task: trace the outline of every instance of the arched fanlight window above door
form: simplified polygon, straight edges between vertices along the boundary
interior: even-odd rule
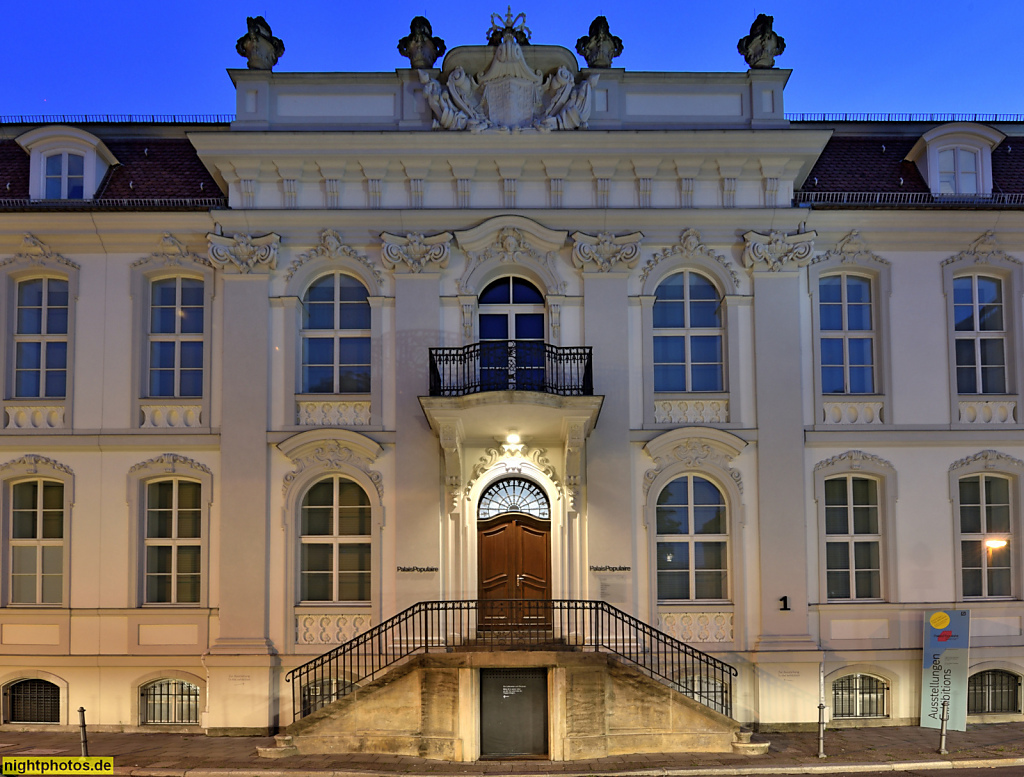
[[[489,486],[482,494],[479,501],[478,520],[487,520],[506,513],[523,513],[544,520],[550,520],[550,506],[547,498],[542,489],[531,481],[521,478],[508,478],[496,482]]]

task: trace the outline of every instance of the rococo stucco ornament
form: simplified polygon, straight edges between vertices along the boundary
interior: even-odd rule
[[[209,259],[222,269],[232,264],[240,274],[246,274],[259,266],[264,266],[271,270],[276,268],[277,253],[281,237],[275,233],[271,233],[257,237],[247,235],[235,234],[231,238],[208,232],[207,237],[209,244]]]
[[[15,263],[26,263],[43,266],[55,264],[62,265],[76,270],[80,270],[80,265],[51,250],[47,245],[33,235],[26,232],[23,237],[23,249],[12,257],[0,262],[0,267]]]
[[[378,285],[377,292],[384,283],[384,277],[378,268],[365,256],[343,242],[341,237],[337,231],[329,228],[321,231],[319,244],[309,251],[301,254],[295,258],[289,266],[285,276],[285,280],[290,280],[294,275],[307,261],[320,259],[333,260],[352,260],[357,262],[369,272]]]
[[[492,260],[496,260],[501,263],[511,263],[534,264],[545,268],[552,278],[553,284],[548,290],[548,294],[563,294],[567,285],[558,274],[556,263],[557,253],[553,251],[546,254],[539,251],[528,241],[520,229],[513,227],[503,227],[498,232],[491,245],[480,251],[468,251],[469,259],[464,273],[458,282],[459,294],[476,294],[469,281],[476,268]]]
[[[836,261],[843,264],[856,264],[869,266],[873,263],[885,266],[891,265],[889,261],[872,252],[857,230],[853,230],[839,241],[834,249],[816,257],[812,260],[812,264],[829,261]]]
[[[691,438],[674,447],[666,455],[654,457],[654,466],[645,473],[643,486],[645,498],[660,473],[667,467],[678,462],[688,469],[700,470],[712,464],[728,474],[742,495],[743,491],[742,477],[739,472],[731,467],[731,458],[720,451],[704,440],[697,438]]]
[[[132,263],[131,268],[137,268],[149,264],[168,267],[173,266],[181,266],[187,262],[191,262],[212,268],[212,264],[208,259],[193,253],[189,252],[185,244],[170,233],[165,232],[160,240],[161,250],[153,253]]]
[[[141,471],[159,472],[171,474],[189,471],[212,475],[210,468],[203,464],[191,458],[172,453],[165,453],[136,464],[129,471],[129,475]]]
[[[958,460],[950,466],[950,472],[975,465],[980,464],[986,469],[1009,469],[1019,472],[1024,471],[1024,461],[992,449],[986,449],[975,454]]]
[[[0,473],[7,470],[16,471],[20,474],[33,474],[57,472],[73,476],[73,472],[70,467],[50,458],[34,454],[30,454],[7,462],[0,465]]]
[[[997,243],[994,232],[989,230],[972,242],[968,249],[946,259],[941,263],[943,266],[960,262],[968,262],[978,264],[1002,264],[1021,265],[1021,261],[1003,251]]]
[[[236,41],[236,49],[239,55],[246,57],[249,69],[270,70],[284,53],[285,48],[283,42],[272,34],[270,26],[262,16],[246,18],[248,32]]]
[[[432,68],[438,57],[444,54],[446,47],[443,39],[433,36],[431,25],[428,19],[422,16],[415,16],[410,23],[410,34],[399,40],[397,48],[399,53],[410,60],[410,67],[416,69]]]
[[[403,263],[410,272],[417,273],[432,264],[442,269],[447,267],[450,253],[450,243],[453,237],[452,233],[446,232],[428,237],[418,233],[410,233],[403,237],[384,232],[380,235],[382,242],[382,260],[392,270]]]
[[[758,265],[765,265],[761,268],[776,272],[789,266],[800,267],[809,263],[813,252],[813,241],[817,234],[813,231],[788,235],[782,232],[773,230],[767,235],[752,231],[748,232],[743,235],[746,244],[742,256],[745,267],[750,270],[758,269]]]
[[[851,450],[824,460],[816,464],[814,468],[815,473],[823,469],[840,468],[854,470],[859,470],[867,466],[896,471],[892,463],[876,455],[857,450]]]
[[[776,34],[772,29],[773,17],[765,14],[759,14],[750,29],[750,34],[740,39],[737,46],[739,53],[743,55],[749,67],[755,69],[769,69],[775,66],[774,58],[784,53],[786,43],[783,37]]]
[[[570,235],[574,241],[572,258],[575,265],[580,268],[591,266],[603,272],[611,271],[617,263],[629,269],[637,263],[640,253],[640,244],[644,233],[638,232],[618,236],[608,233],[601,233],[595,237],[581,232],[577,232]]]
[[[348,467],[355,467],[364,473],[373,484],[380,500],[384,495],[383,477],[380,472],[370,468],[371,460],[349,447],[336,440],[328,440],[319,445],[308,454],[292,459],[297,467],[285,475],[282,488],[283,495],[287,496],[291,488],[299,477],[309,468],[316,467],[329,471],[343,471]]]
[[[597,16],[591,23],[588,35],[580,37],[577,41],[576,48],[577,53],[584,57],[589,67],[594,68],[610,68],[612,59],[622,53],[623,47],[621,39],[611,34],[606,16]]]
[[[699,258],[714,261],[726,270],[735,286],[739,286],[739,277],[732,262],[725,257],[712,251],[709,247],[702,243],[702,235],[697,229],[689,228],[681,233],[679,242],[671,247],[655,253],[644,265],[640,273],[640,282],[645,282],[653,270],[664,260],[675,257],[684,261],[692,261]]]
[[[544,131],[586,128],[592,108],[592,92],[598,76],[592,75],[577,86],[573,73],[565,66],[559,66],[545,77],[541,72],[532,70],[524,59],[520,38],[530,39],[523,13],[513,19],[510,9],[502,27],[497,26],[498,15],[492,15],[491,39],[500,34],[500,39],[487,71],[471,76],[460,65],[452,70],[444,87],[425,70],[419,70],[426,100],[435,117],[434,127],[449,130],[468,130],[472,132],[537,130]]]

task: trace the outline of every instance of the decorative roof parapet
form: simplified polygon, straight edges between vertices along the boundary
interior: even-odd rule
[[[979,463],[986,469],[1012,468],[1017,471],[1024,471],[1024,461],[992,449],[987,449],[970,456],[959,459],[950,466],[949,471],[952,472]]]
[[[433,68],[436,61],[446,50],[445,41],[438,37],[433,36],[431,24],[427,18],[422,16],[416,16],[410,22],[410,34],[399,40],[397,47],[399,54],[410,59],[410,67],[416,69]]]
[[[588,35],[580,37],[576,44],[576,50],[586,61],[589,68],[609,68],[613,58],[620,55],[623,51],[623,45],[621,39],[611,34],[606,16],[597,16],[590,25]]]
[[[382,261],[393,271],[400,265],[404,263],[409,272],[418,273],[433,264],[442,269],[447,267],[450,254],[450,244],[453,237],[453,233],[447,232],[427,237],[419,233],[409,233],[404,237],[384,232],[379,236],[383,242],[382,249]]]
[[[169,232],[165,232],[160,240],[161,250],[155,252],[132,263],[131,267],[136,268],[149,264],[165,266],[181,266],[184,262],[189,261],[211,268],[213,264],[206,258],[187,250],[187,246]]]
[[[774,18],[765,14],[759,14],[751,26],[749,35],[739,39],[737,46],[739,52],[744,58],[751,69],[769,69],[775,66],[774,58],[782,54],[785,50],[785,41],[783,37],[776,34],[772,28]]]
[[[768,270],[776,272],[789,266],[802,267],[810,262],[814,248],[813,241],[817,234],[813,231],[788,235],[782,232],[773,230],[767,235],[753,231],[745,233],[743,237],[746,244],[741,259],[748,270]]]
[[[972,262],[978,264],[998,263],[1023,264],[1020,260],[1008,254],[998,247],[994,232],[989,230],[971,243],[968,249],[946,259],[940,264],[943,266],[959,262]]]
[[[612,233],[600,233],[596,237],[580,232],[575,232],[571,236],[574,242],[572,257],[575,265],[579,268],[593,267],[603,272],[611,271],[617,263],[632,269],[640,258],[640,244],[644,233],[636,232],[615,237]]]
[[[209,244],[209,257],[214,264],[222,268],[233,265],[240,274],[246,274],[261,265],[272,271],[276,267],[278,249],[281,238],[276,232],[252,238],[250,235],[234,234],[231,238],[213,233],[206,234]]]
[[[816,256],[812,259],[811,264],[816,264],[821,262],[837,260],[841,263],[865,264],[875,263],[886,266],[890,265],[889,261],[871,251],[857,230],[852,230],[849,234],[840,240],[834,249]]]
[[[80,270],[80,265],[51,250],[47,245],[30,233],[25,233],[23,237],[23,250],[6,260],[0,262],[0,267],[16,262],[26,261],[32,264],[45,266],[52,263],[66,266],[76,270]]]
[[[284,54],[285,48],[283,42],[272,34],[270,26],[262,16],[247,17],[246,21],[248,29],[246,34],[239,38],[236,44],[236,50],[240,56],[246,57],[248,68],[258,70],[271,70],[278,60]]]

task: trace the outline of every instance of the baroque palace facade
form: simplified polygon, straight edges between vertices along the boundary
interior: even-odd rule
[[[260,18],[238,45],[251,67],[229,72],[238,93],[234,120],[7,122],[0,130],[0,357],[3,385],[0,443],[0,668],[4,726],[70,725],[84,706],[91,726],[112,730],[165,725],[218,734],[273,732],[358,687],[368,701],[377,675],[352,669],[288,676],[288,672],[413,608],[468,618],[459,653],[449,627],[394,642],[412,653],[439,645],[462,661],[433,695],[455,694],[451,732],[398,732],[438,757],[471,758],[490,752],[477,720],[492,668],[542,670],[545,753],[574,758],[573,704],[589,704],[573,657],[598,647],[674,693],[762,729],[815,722],[823,699],[834,725],[915,724],[920,714],[922,622],[929,609],[970,609],[970,720],[1022,719],[1024,540],[1024,309],[1024,123],[991,117],[787,118],[782,105],[789,72],[771,66],[782,45],[769,26],[746,39],[749,71],[730,73],[631,73],[609,66],[617,41],[599,23],[580,44],[587,68],[567,48],[530,44],[520,19],[494,23],[490,45],[445,49],[422,19],[403,44],[413,67],[389,73],[272,73],[276,40]],[[651,652],[681,649],[675,639],[701,651],[714,669],[651,669]],[[620,720],[608,700],[605,753],[662,724]],[[591,638],[564,618],[598,619],[597,602],[626,636]],[[516,629],[551,640],[548,651],[517,651]],[[474,628],[499,647],[486,660],[472,650]],[[607,667],[606,692],[627,698]]]

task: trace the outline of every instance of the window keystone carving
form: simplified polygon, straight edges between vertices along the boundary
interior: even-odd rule
[[[739,285],[739,276],[732,262],[725,257],[714,252],[702,243],[701,233],[697,229],[689,228],[681,233],[679,242],[675,245],[654,254],[644,265],[640,273],[640,279],[641,283],[645,282],[653,270],[663,261],[673,257],[677,257],[685,261],[701,257],[715,262],[728,272],[735,286]]]
[[[53,474],[60,473],[70,476],[74,475],[73,471],[68,466],[50,458],[34,454],[29,454],[0,465],[0,478],[7,472],[23,475]]]
[[[874,263],[888,267],[891,262],[874,253],[869,249],[866,242],[860,235],[858,230],[853,230],[839,241],[834,249],[813,258],[811,264],[829,261],[837,261],[843,264],[851,264],[868,265]]]
[[[166,453],[134,465],[129,471],[129,475],[140,472],[147,471],[152,473],[177,474],[201,473],[207,475],[212,475],[210,468],[190,458],[172,453]]]
[[[248,274],[254,269],[262,266],[272,270],[276,268],[278,250],[281,238],[277,233],[270,233],[256,237],[236,233],[231,238],[211,233],[206,236],[209,242],[209,258],[217,267],[226,268],[231,265],[241,274]]]
[[[775,272],[790,267],[802,267],[809,263],[814,249],[813,242],[818,233],[813,231],[788,235],[780,231],[773,231],[766,235],[753,231],[744,234],[745,247],[742,256],[742,261],[747,269],[753,271],[766,269]]]
[[[384,491],[382,473],[370,468],[371,460],[361,455],[351,448],[336,441],[324,441],[308,454],[293,459],[296,468],[284,476],[283,494],[287,497],[289,491],[300,476],[308,469],[316,467],[328,471],[337,471],[342,472],[349,467],[355,467],[364,473],[374,485],[380,499],[383,499]]]
[[[138,268],[150,264],[156,267],[177,267],[184,266],[190,261],[213,269],[213,265],[208,259],[189,251],[184,243],[171,234],[165,232],[160,240],[161,250],[155,252],[144,258],[137,260],[130,265],[132,269]]]
[[[51,250],[47,245],[30,233],[25,233],[23,237],[23,249],[12,257],[0,262],[0,267],[20,262],[26,262],[34,265],[46,267],[57,265],[62,265],[76,270],[80,270],[80,265]]]
[[[851,450],[819,462],[815,467],[814,472],[832,468],[839,469],[858,470],[863,469],[865,465],[895,471],[893,465],[888,461],[878,456],[858,450]]]
[[[317,246],[307,252],[300,254],[289,266],[285,275],[285,280],[290,281],[300,267],[312,260],[321,259],[332,260],[349,259],[357,262],[365,268],[376,282],[379,290],[384,281],[384,277],[379,270],[368,258],[342,242],[341,236],[334,229],[325,229],[320,234],[320,240]]]
[[[563,486],[558,478],[556,470],[547,457],[547,448],[532,448],[524,443],[511,444],[507,443],[486,450],[484,455],[479,458],[465,487],[465,494],[467,499],[473,487],[483,474],[503,462],[505,474],[522,475],[524,461],[530,463],[554,483],[560,496],[564,495]]]
[[[719,451],[703,440],[691,438],[674,447],[667,453],[653,458],[656,465],[644,474],[644,493],[646,497],[659,474],[667,467],[678,462],[686,468],[699,471],[712,465],[728,473],[740,492],[743,492],[742,478],[739,472],[731,467],[731,458]]]
[[[958,460],[950,466],[950,472],[969,467],[976,464],[980,464],[986,469],[1012,469],[1016,471],[1024,471],[1024,462],[1008,455],[992,449],[987,449],[975,454]]]
[[[572,259],[577,268],[592,266],[603,272],[611,271],[617,263],[633,269],[639,258],[641,241],[644,233],[638,232],[617,236],[610,233],[600,233],[596,237],[580,232],[575,232],[571,236],[574,241]]]
[[[411,273],[419,273],[432,264],[442,269],[448,266],[452,233],[446,232],[428,237],[418,233],[408,233],[403,237],[384,232],[380,236],[383,242],[382,249],[382,259],[386,266],[393,271],[400,265],[404,264]]]
[[[944,266],[960,262],[980,264],[991,264],[1008,263],[1020,266],[1022,262],[1018,259],[1009,255],[999,248],[994,232],[989,230],[972,242],[968,249],[946,259],[940,264]]]

